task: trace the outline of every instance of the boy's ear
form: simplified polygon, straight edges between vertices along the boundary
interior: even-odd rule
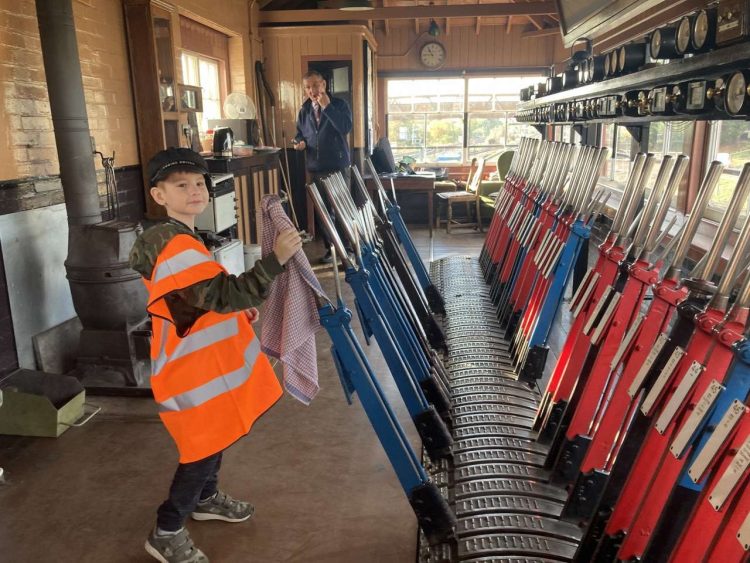
[[[163,190],[157,186],[152,186],[150,189],[150,193],[155,202],[160,205],[165,205],[165,199]]]

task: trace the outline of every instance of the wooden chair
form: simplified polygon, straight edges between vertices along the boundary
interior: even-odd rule
[[[470,184],[477,167],[477,159],[473,158],[471,162],[469,170],[466,179],[462,180],[458,180],[454,179],[438,181],[435,182],[435,195],[446,192],[465,191],[467,186]],[[443,204],[446,200],[443,198],[439,198],[435,207],[435,215],[434,228],[439,229],[441,225],[443,212]]]
[[[451,225],[459,225],[463,227],[473,227],[483,233],[480,210],[480,191],[485,162],[483,158],[477,158],[472,160],[472,170],[470,170],[470,177],[465,190],[459,191],[437,193],[440,202],[445,201],[448,206],[446,226],[446,232],[451,233]],[[466,203],[468,221],[460,222],[453,219],[453,203]],[[474,208],[475,221],[470,220],[472,212],[472,203]],[[438,218],[439,216],[440,204],[438,207]]]

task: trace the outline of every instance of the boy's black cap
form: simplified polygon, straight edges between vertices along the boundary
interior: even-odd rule
[[[165,179],[172,173],[178,171],[186,171],[198,173],[204,175],[208,186],[211,186],[210,176],[206,162],[198,153],[187,148],[178,148],[172,147],[157,153],[147,164],[147,170],[151,186],[155,186],[157,182]]]

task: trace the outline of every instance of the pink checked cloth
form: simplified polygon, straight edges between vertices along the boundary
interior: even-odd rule
[[[261,342],[263,352],[282,361],[284,368],[283,382],[286,391],[307,406],[319,391],[315,334],[320,326],[315,294],[326,297],[304,252],[300,249],[286,264],[286,271],[276,277],[270,286],[264,309]],[[261,201],[263,233],[261,242],[262,257],[271,253],[277,234],[282,231],[295,228],[283,209],[279,197],[275,195],[267,195]]]

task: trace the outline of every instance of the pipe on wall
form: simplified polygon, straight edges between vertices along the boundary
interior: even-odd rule
[[[55,136],[62,184],[69,225],[89,225],[102,222],[89,125],[87,115],[72,4],[71,0],[36,0],[36,6],[41,45]]]

